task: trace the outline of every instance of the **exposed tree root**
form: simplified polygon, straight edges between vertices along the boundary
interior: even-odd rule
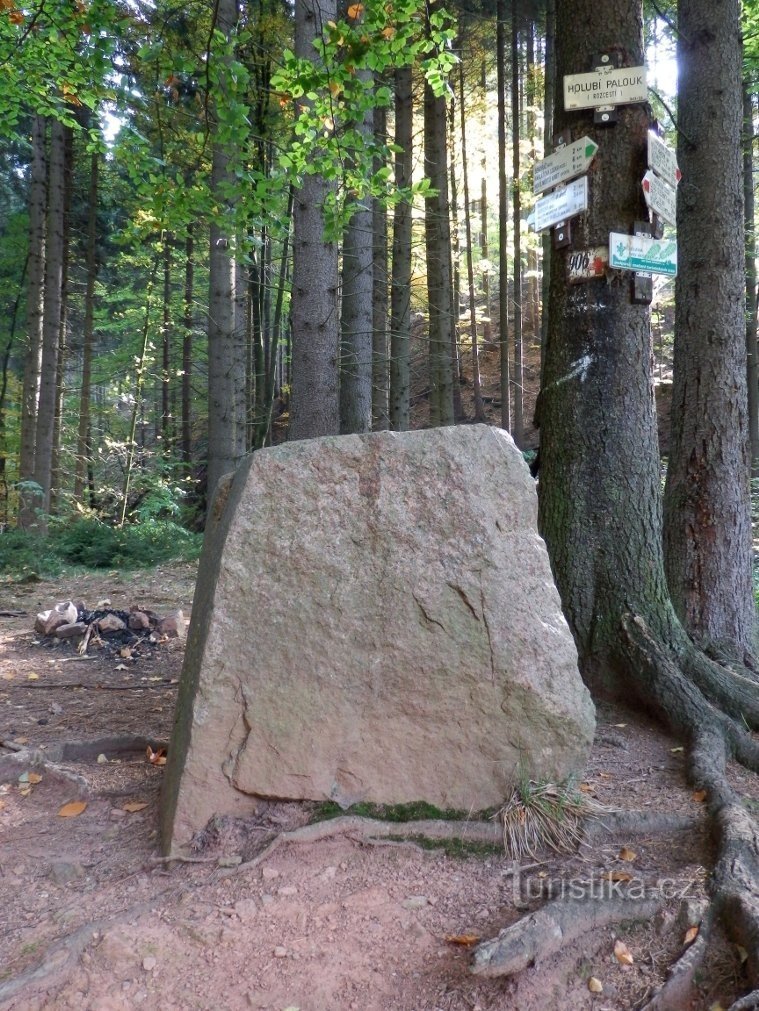
[[[759,990],[755,990],[741,998],[730,1006],[729,1011],[759,1011]]]
[[[653,892],[643,897],[627,898],[610,882],[605,895],[591,894],[580,899],[560,898],[549,902],[539,910],[524,917],[500,932],[497,937],[478,945],[474,950],[471,971],[474,975],[489,977],[509,975],[524,969],[537,959],[551,955],[579,936],[594,929],[624,920],[650,919],[665,902],[661,893]]]
[[[695,978],[705,958],[711,931],[712,913],[710,909],[700,924],[698,935],[669,969],[666,981],[643,1007],[640,1011],[678,1011],[691,1005],[695,990]]]

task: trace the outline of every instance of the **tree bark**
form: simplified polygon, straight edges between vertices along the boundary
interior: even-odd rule
[[[513,271],[513,333],[514,363],[512,387],[513,391],[513,437],[517,446],[522,449],[524,438],[523,397],[523,348],[522,325],[523,312],[522,299],[522,264],[521,229],[520,150],[521,137],[520,120],[519,57],[519,33],[518,0],[512,0],[511,7],[512,30],[511,43],[512,78],[511,82],[513,199],[512,207],[514,260]]]
[[[79,416],[75,470],[74,499],[81,504],[84,499],[88,469],[91,463],[92,450],[91,443],[91,385],[94,325],[95,285],[97,274],[97,221],[99,168],[100,154],[93,152],[90,158],[90,179],[88,201],[88,216],[87,229],[85,310],[82,355],[82,375],[79,402]]]
[[[372,200],[373,272],[372,321],[372,431],[388,430],[389,425],[389,344],[388,321],[388,218],[385,204],[379,197]],[[387,109],[383,107],[374,109],[373,128],[376,140],[384,144],[387,140]],[[375,163],[375,172],[382,166]]]
[[[32,156],[29,187],[29,255],[27,293],[27,340],[25,352],[21,418],[19,475],[21,482],[34,480],[36,428],[41,364],[44,282],[45,272],[45,247],[47,188],[46,124],[42,116],[36,115],[32,122]],[[34,495],[25,490],[22,483],[18,521],[20,527],[28,528],[35,523]]]
[[[506,141],[506,35],[505,27],[506,11],[506,0],[497,0],[496,17],[496,52],[497,74],[499,196],[499,325],[501,428],[511,431],[509,346],[508,327],[509,286],[508,275],[508,189],[506,167],[507,152]]]
[[[679,7],[679,102],[678,161],[683,174],[678,203],[679,272],[677,277],[671,438],[664,506],[664,542],[667,579],[674,607],[690,634],[705,647],[744,660],[755,651],[755,608],[753,599],[750,506],[750,460],[747,422],[744,215],[741,143],[742,119],[740,5],[738,1],[681,0]]]
[[[186,472],[189,472],[192,462],[192,388],[194,317],[193,305],[194,297],[194,226],[192,222],[187,226],[184,252],[185,264],[182,325],[183,329],[182,360],[181,415],[181,456]]]
[[[390,364],[390,428],[395,431],[406,431],[409,426],[410,398],[410,339],[411,335],[410,302],[411,291],[412,211],[410,202],[402,201],[395,205],[393,216],[392,264],[391,271]],[[411,66],[395,70],[395,181],[396,187],[405,189],[411,185],[413,158],[413,128],[412,73]]]
[[[331,188],[330,182],[317,175],[306,174],[295,196],[294,211],[293,277],[291,305],[292,341],[292,391],[289,439],[297,439],[339,434],[338,371],[339,317],[338,312],[338,261],[336,244],[324,236],[324,205]],[[317,59],[313,41],[321,35],[324,23],[336,18],[336,0],[297,0],[295,7],[295,51],[298,56],[312,60]]]
[[[756,241],[753,149],[755,138],[753,94],[749,80],[744,75],[743,86],[743,171],[746,287],[746,332],[748,421],[751,458],[752,477],[759,477],[759,344],[757,340],[757,322],[759,306],[757,295],[757,269],[756,265],[757,247]]]

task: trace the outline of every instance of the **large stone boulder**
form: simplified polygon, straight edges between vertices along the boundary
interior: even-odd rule
[[[519,778],[562,780],[582,769],[594,732],[594,707],[578,672],[577,656],[536,526],[536,493],[528,468],[506,432],[480,425],[416,432],[334,437],[297,442],[255,453],[219,491],[212,505],[194,604],[164,791],[163,840],[166,851],[184,843],[215,813],[247,813],[260,797],[396,803],[424,800],[440,807],[477,811],[502,802]]]

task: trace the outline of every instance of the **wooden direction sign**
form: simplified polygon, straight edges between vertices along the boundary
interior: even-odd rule
[[[534,227],[537,232],[547,229],[557,224],[586,211],[588,206],[588,181],[587,176],[583,176],[537,200],[534,209]]]
[[[646,236],[611,232],[609,238],[609,263],[612,268],[640,272],[646,272],[674,277],[677,273],[677,242],[671,239],[656,239]]]
[[[598,145],[589,137],[585,136],[571,143],[561,146],[543,160],[536,163],[533,170],[533,192],[539,193],[586,173],[598,149]]]
[[[612,66],[603,66],[586,73],[563,76],[564,100],[565,111],[603,106],[612,106],[645,102],[648,98],[648,92],[645,66],[619,68]]]
[[[676,191],[649,169],[643,177],[642,185],[646,202],[650,209],[668,223],[674,226],[676,225]]]
[[[677,163],[675,152],[665,144],[655,131],[648,130],[648,166],[657,176],[673,188],[677,187],[682,175]]]

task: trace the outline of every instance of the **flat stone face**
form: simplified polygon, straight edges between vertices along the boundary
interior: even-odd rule
[[[383,804],[424,800],[443,808],[478,810],[501,803],[520,778],[561,780],[582,769],[594,732],[594,707],[578,673],[576,652],[551,575],[546,550],[536,528],[537,504],[534,484],[523,459],[506,432],[480,425],[406,433],[380,433],[308,440],[261,451],[249,458],[215,498],[201,562],[162,804],[164,848],[185,843],[214,813],[241,813],[254,807],[253,797],[333,799],[346,806],[363,799]]]

